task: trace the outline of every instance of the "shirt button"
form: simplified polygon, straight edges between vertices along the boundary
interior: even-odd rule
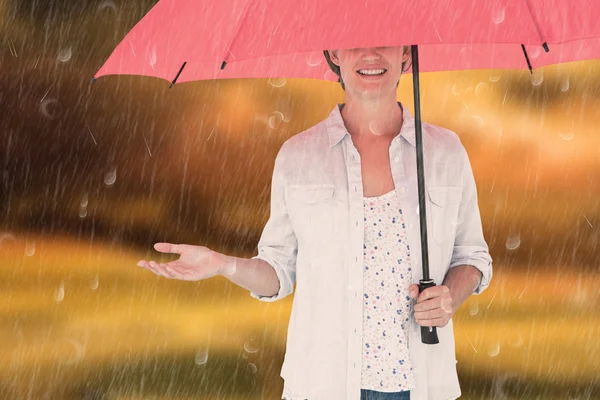
[[[397,164],[400,160],[400,158],[398,157],[397,158],[396,156],[395,161]]]
[[[409,226],[411,229],[414,228],[414,224],[411,223]]]
[[[401,193],[404,193],[406,191],[405,187],[400,187],[399,189]]]

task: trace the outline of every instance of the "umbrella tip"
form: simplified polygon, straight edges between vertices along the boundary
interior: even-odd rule
[[[545,51],[548,52],[549,52],[549,48],[546,42],[545,41],[542,45]]]
[[[224,70],[225,67],[227,63],[226,61],[223,61],[220,69],[223,70]]]
[[[96,79],[94,76],[90,82],[90,86],[91,85],[96,81]]]

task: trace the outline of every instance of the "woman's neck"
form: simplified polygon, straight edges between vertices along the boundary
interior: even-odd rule
[[[403,120],[403,115],[402,108],[398,101],[382,103],[357,102],[349,101],[341,105],[341,112],[342,118],[347,129],[351,136],[367,138],[368,136],[395,137],[400,131]]]

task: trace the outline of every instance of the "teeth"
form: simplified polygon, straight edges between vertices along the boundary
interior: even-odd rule
[[[385,69],[364,69],[362,70],[358,70],[359,73],[365,75],[379,75],[384,73],[385,71]]]

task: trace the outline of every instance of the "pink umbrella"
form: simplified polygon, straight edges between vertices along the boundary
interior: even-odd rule
[[[420,292],[435,284],[429,275],[419,89],[419,72],[494,68],[513,69],[536,68],[552,64],[600,58],[600,2],[596,0],[403,0],[305,0],[298,2],[271,0],[228,0],[200,2],[196,0],[161,0],[151,10],[124,38],[92,80],[105,75],[123,74],[159,77],[174,83],[211,79],[287,77],[292,78],[314,78],[337,82],[338,77],[330,70],[322,51],[328,49],[412,45],[412,66],[415,106],[415,123],[423,276],[419,283]],[[422,343],[435,344],[439,342],[435,327],[421,327]]]

